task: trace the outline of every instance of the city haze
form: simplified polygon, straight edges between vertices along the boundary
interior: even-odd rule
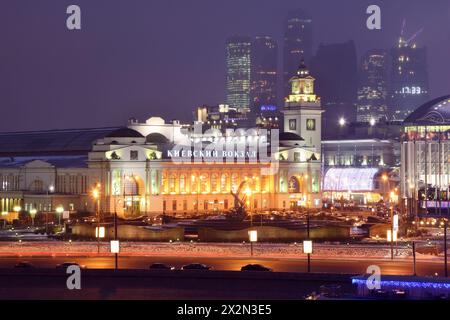
[[[7,0],[0,14],[0,38],[2,42],[0,53],[0,105],[3,113],[0,121],[1,131],[12,131],[107,126],[124,124],[128,118],[133,116],[143,120],[151,115],[159,115],[168,120],[175,118],[186,121],[192,120],[192,109],[203,104],[217,104],[225,102],[225,39],[232,35],[268,35],[278,41],[279,72],[281,81],[284,23],[289,10],[300,8],[306,10],[313,20],[313,55],[321,42],[325,44],[355,40],[358,59],[370,48],[389,49],[396,43],[404,17],[406,21],[406,34],[411,35],[420,29],[425,29],[416,39],[418,45],[427,46],[431,98],[449,93],[450,71],[448,60],[450,53],[450,3],[444,0],[426,1],[362,1],[358,0],[316,1],[231,0],[225,2],[201,0],[178,1],[174,0],[135,1],[115,0],[93,2],[84,0],[70,1],[43,0],[38,3],[30,0]],[[71,4],[80,5],[82,13],[82,30],[69,32],[66,27],[66,7]],[[382,31],[370,31],[365,27],[367,18],[366,9],[369,4],[378,4],[382,11]]]

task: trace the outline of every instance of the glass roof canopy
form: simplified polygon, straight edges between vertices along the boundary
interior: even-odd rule
[[[110,127],[108,128],[80,129],[62,130],[35,131],[23,132],[0,133],[0,156],[42,155],[55,154],[86,154],[91,150],[93,142],[98,139],[102,138],[121,127]]]
[[[326,173],[324,179],[323,191],[349,192],[370,192],[375,190],[374,185],[374,179],[379,170],[378,168],[330,168]]]

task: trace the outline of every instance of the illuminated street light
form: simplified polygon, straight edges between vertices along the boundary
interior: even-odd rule
[[[340,127],[346,126],[345,125],[346,123],[346,119],[343,117],[341,117],[338,122]]]
[[[23,209],[19,206],[14,206],[13,208],[13,212],[14,211],[17,213],[21,211]]]
[[[65,209],[61,206],[59,206],[56,208],[56,212],[58,216],[58,225],[61,225],[61,215],[63,214],[64,210]]]
[[[313,245],[312,240],[304,240],[303,243],[303,253],[307,254],[308,263],[307,272],[310,273],[311,269],[311,256],[313,249]]]
[[[372,127],[376,124],[376,120],[373,118],[371,118],[369,122],[370,126],[372,126]]]
[[[251,230],[249,231],[248,231],[250,246],[251,244],[251,256],[253,256],[253,243],[258,241],[257,230]]]
[[[92,191],[92,195],[95,201],[96,201],[97,221],[97,225],[96,230],[99,230],[100,230],[100,209],[99,211],[100,203],[100,190],[101,184],[99,183],[97,183],[95,188]],[[100,252],[100,237],[97,236],[97,231],[96,231],[97,243],[97,250],[99,254]]]
[[[120,244],[119,240],[112,240],[111,239],[110,244],[111,253],[113,253],[117,255],[120,251]]]
[[[98,238],[104,238],[105,236],[105,227],[96,227],[95,230],[95,237]]]
[[[6,220],[7,222],[6,216],[10,213],[6,211],[3,211],[1,214],[3,218],[4,224],[3,228],[6,228]]]
[[[33,208],[34,209],[29,210],[31,211],[29,212],[32,219],[32,224],[34,227],[34,220],[37,213],[37,210]]]

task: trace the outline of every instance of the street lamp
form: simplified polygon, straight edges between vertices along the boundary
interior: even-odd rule
[[[4,224],[4,226],[2,227],[6,228],[6,221],[7,221],[6,217],[9,213],[7,211],[3,211],[1,214],[3,218]]]
[[[97,183],[96,187],[92,190],[92,195],[96,203],[97,209],[96,207],[97,215],[97,226],[96,230],[100,230],[100,220],[99,201],[100,191],[99,189],[101,185],[99,184],[101,183]],[[99,254],[100,252],[100,237],[97,237],[97,250]]]
[[[13,211],[18,215],[22,209],[21,206],[17,205],[13,207]]]
[[[303,252],[307,254],[307,272],[310,273],[311,269],[311,256],[313,248],[313,245],[312,240],[304,240],[303,243]]]
[[[338,122],[340,127],[341,127],[345,126],[346,122],[346,119],[343,117],[342,116],[339,120],[339,122]]]
[[[58,216],[58,225],[61,225],[61,215],[63,214],[64,210],[65,209],[61,206],[59,206],[56,208],[56,212]]]
[[[444,269],[444,274],[447,279],[448,276],[448,262],[447,245],[447,234],[448,220],[446,219],[444,219],[444,265],[445,271]]]
[[[96,227],[95,230],[95,234],[96,238],[104,238],[105,236],[105,227]]]
[[[119,240],[115,239],[110,241],[110,247],[111,253],[114,253],[115,255],[115,270],[119,269],[118,268],[118,255],[120,251],[120,244]]]
[[[30,215],[32,219],[32,226],[34,226],[34,220],[37,213],[37,210],[33,208],[33,209],[30,210]]]
[[[257,235],[257,230],[250,230],[249,232],[248,230],[249,239],[251,247],[251,256],[253,256],[253,244],[255,241],[256,243],[258,238]]]

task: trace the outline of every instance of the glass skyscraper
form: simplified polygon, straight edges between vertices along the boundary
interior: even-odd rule
[[[357,122],[364,122],[368,123],[374,121],[387,120],[387,53],[383,50],[371,50],[362,57],[359,69],[359,84],[357,102]]]
[[[426,59],[426,47],[418,47],[415,43],[409,42],[400,37],[398,44],[391,50],[392,60],[392,66],[391,83],[389,111],[393,120],[403,120],[413,111],[424,103],[429,99],[429,87],[427,66]]]
[[[229,106],[240,108],[250,108],[250,90],[251,68],[251,38],[244,36],[234,36],[226,39],[226,67],[227,71],[226,88],[226,102]]]

